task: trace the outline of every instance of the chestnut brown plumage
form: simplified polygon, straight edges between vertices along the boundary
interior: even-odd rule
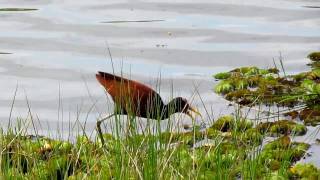
[[[101,122],[117,114],[125,115],[129,114],[134,116],[152,119],[156,119],[161,120],[166,119],[172,114],[180,112],[189,115],[193,120],[192,112],[201,115],[195,108],[192,108],[185,98],[179,97],[172,99],[168,104],[164,104],[159,94],[149,87],[139,82],[121,77],[111,74],[103,72],[99,72],[96,74],[96,78],[110,95],[115,103],[115,112],[110,116],[101,120],[97,121],[97,127],[102,143],[104,143],[100,126]]]

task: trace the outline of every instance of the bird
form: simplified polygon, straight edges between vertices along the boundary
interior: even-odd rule
[[[128,79],[112,74],[104,72],[98,71],[96,78],[100,84],[104,87],[106,91],[111,97],[114,103],[114,113],[99,120],[98,120],[96,125],[102,144],[104,144],[104,140],[102,134],[101,127],[101,123],[115,115],[133,115],[133,116],[151,119],[162,120],[169,118],[171,114],[178,113],[183,113],[187,115],[194,121],[196,115],[201,115],[199,111],[195,108],[190,105],[186,98],[180,97],[173,98],[168,104],[165,104],[158,93],[150,87],[144,84],[137,81]]]

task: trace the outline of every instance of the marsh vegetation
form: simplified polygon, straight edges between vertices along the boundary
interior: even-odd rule
[[[24,125],[26,120],[20,120],[20,126],[12,127],[5,131],[0,131],[0,158],[1,168],[0,175],[1,179],[240,179],[320,179],[320,169],[311,164],[304,164],[297,162],[308,155],[307,151],[311,145],[307,143],[294,141],[294,137],[306,135],[309,126],[318,126],[320,117],[319,101],[320,93],[320,71],[319,67],[320,57],[318,52],[309,54],[311,70],[297,74],[289,75],[276,67],[269,69],[260,69],[256,67],[244,67],[217,74],[214,77],[221,82],[213,90],[228,100],[236,104],[237,109],[233,115],[226,115],[214,120],[207,120],[212,123],[203,129],[194,124],[192,130],[172,131],[171,126],[164,130],[160,128],[160,119],[151,119],[147,121],[155,121],[158,128],[148,127],[141,133],[137,124],[137,117],[128,115],[126,121],[129,125],[123,126],[120,115],[115,117],[115,125],[111,133],[103,134],[106,144],[102,145],[101,140],[84,132],[77,135],[76,140],[70,141],[49,138],[36,135],[28,135]],[[244,107],[258,107],[262,105],[266,107],[274,106],[286,108],[276,114],[272,113],[264,118],[249,119],[240,111]]]

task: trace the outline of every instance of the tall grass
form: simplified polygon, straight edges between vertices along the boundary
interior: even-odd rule
[[[231,123],[230,131],[216,130],[211,133],[207,130],[200,130],[194,121],[192,130],[186,131],[174,126],[185,119],[185,115],[172,116],[167,120],[168,124],[164,127],[159,106],[154,112],[158,115],[156,119],[142,119],[135,116],[135,112],[128,111],[128,116],[116,115],[103,125],[110,125],[111,132],[103,133],[104,145],[98,136],[91,137],[87,133],[85,123],[80,123],[78,117],[75,123],[79,125],[81,130],[76,136],[76,141],[65,141],[61,139],[51,139],[37,135],[38,130],[34,124],[36,123],[32,115],[25,119],[18,119],[15,127],[10,119],[7,130],[1,129],[0,134],[0,162],[1,166],[0,179],[148,179],[238,179],[257,179],[265,177],[272,177],[275,172],[280,177],[289,178],[288,169],[292,163],[292,153],[285,151],[276,171],[271,168],[266,168],[267,164],[266,157],[262,154],[264,145],[260,142],[260,132],[253,128],[243,125],[248,113],[242,113],[239,109],[235,109],[234,119]],[[201,146],[198,141],[208,141],[208,135],[212,141]],[[28,135],[30,124],[33,129],[34,136]],[[121,107],[115,107],[115,111],[121,111]],[[215,123],[211,118],[204,121]],[[145,122],[145,126],[141,126],[141,121]],[[130,97],[123,97],[129,102]],[[173,111],[174,107],[170,107],[169,111]],[[28,106],[29,111],[31,115],[31,107]],[[259,114],[256,121],[260,120]],[[12,108],[14,104],[13,99]]]

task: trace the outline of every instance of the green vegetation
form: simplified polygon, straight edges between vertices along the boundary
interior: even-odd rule
[[[269,106],[288,107],[290,108],[298,106],[305,107],[296,112],[295,110],[295,118],[297,116],[307,125],[318,125],[320,122],[320,79],[319,56],[320,52],[315,52],[308,55],[311,61],[312,70],[293,75],[287,75],[281,76],[279,70],[275,68],[265,69],[260,69],[256,67],[244,67],[235,69],[228,72],[220,73],[214,76],[217,80],[221,80],[215,88],[215,92],[222,95],[226,99],[237,103],[244,106],[251,106],[263,104]],[[294,114],[290,113],[287,115],[294,115]]]
[[[291,117],[293,120],[297,118],[304,123],[304,125],[290,120],[280,120],[273,122],[263,122],[258,124],[255,128],[259,134],[265,136],[282,137],[268,144],[252,159],[243,162],[250,167],[252,166],[258,170],[251,174],[244,174],[245,179],[253,179],[265,177],[272,179],[292,179],[296,178],[315,179],[319,179],[319,171],[313,165],[298,165],[288,170],[293,163],[303,157],[310,145],[303,143],[291,142],[289,135],[294,136],[306,135],[307,129],[306,125],[316,126],[320,124],[320,52],[313,52],[307,56],[311,60],[310,65],[312,70],[293,75],[288,75],[284,72],[282,76],[277,68],[264,69],[260,69],[256,67],[247,67],[237,68],[228,72],[224,72],[214,75],[214,78],[220,81],[215,87],[215,92],[222,95],[226,99],[241,105],[250,107],[258,105],[274,106],[290,108],[295,108],[295,110],[283,113],[279,112],[276,116],[279,117],[283,115]],[[221,125],[217,127],[225,128],[230,126]],[[266,166],[269,168],[264,168]]]
[[[309,146],[308,144],[293,142],[286,136],[262,146],[263,138],[268,135],[267,131],[263,131],[259,128],[253,126],[252,122],[243,118],[231,116],[223,116],[214,122],[210,127],[203,131],[196,128],[187,132],[159,132],[155,134],[138,134],[135,128],[126,129],[127,134],[104,134],[105,146],[102,145],[99,139],[89,139],[86,134],[78,136],[74,143],[37,136],[28,136],[18,132],[25,132],[18,129],[6,133],[2,131],[0,135],[1,168],[0,175],[1,179],[34,179],[108,179],[112,178],[119,179],[166,179],[170,178],[213,179],[255,178],[269,176],[275,173],[282,177],[288,177],[292,163],[302,158]],[[293,125],[293,129],[300,129]],[[114,132],[121,132],[120,128]],[[202,145],[197,145],[198,141]]]
[[[235,117],[228,115],[230,116],[225,116],[221,117],[215,121],[211,127],[207,130],[212,129],[219,130],[223,132],[228,132],[233,130],[244,131],[248,129],[252,128],[253,124],[251,121],[244,119],[238,119],[238,121]]]
[[[253,172],[253,174],[244,174],[245,179],[260,179],[266,176],[268,180],[277,177],[276,179],[289,179],[290,175],[289,171],[292,163],[293,163],[301,159],[310,145],[303,143],[291,142],[290,137],[284,136],[271,142],[265,145],[265,146],[259,154],[257,154],[252,158],[248,158],[244,163],[242,168],[246,169],[254,167],[256,171]]]
[[[299,124],[296,123],[292,121],[286,120],[278,120],[280,121],[272,122],[266,122],[258,124],[257,127],[258,130],[263,133],[266,133],[271,136],[288,135],[305,135],[307,131],[307,130],[306,126]]]
[[[320,121],[320,110],[314,109],[306,108],[302,110],[299,115],[300,119],[304,121],[305,124],[314,126],[319,125]]]
[[[294,166],[295,167],[290,168],[290,174],[291,178],[300,179],[306,179],[315,180],[320,179],[320,169],[317,169],[314,165],[310,164],[301,164],[299,163]]]
[[[314,53],[310,53],[308,56],[309,59],[313,61],[320,61],[320,52],[312,52]]]
[[[276,68],[262,69],[255,67],[236,68],[229,72],[220,73],[214,76],[220,81],[214,90],[224,97],[241,105],[253,106],[262,104],[272,106],[294,107],[298,105],[303,108],[293,110],[284,114],[294,119],[298,118],[302,121],[284,120],[261,122],[258,117],[254,122],[243,116],[238,112],[234,115],[227,115],[214,120],[210,126],[203,130],[196,126],[190,131],[172,131],[171,126],[164,130],[160,130],[160,120],[154,120],[156,128],[148,126],[141,134],[135,117],[128,116],[128,126],[123,127],[119,116],[115,116],[115,124],[112,133],[103,135],[106,142],[103,146],[99,138],[92,138],[85,133],[79,134],[73,142],[37,136],[27,136],[25,128],[19,127],[0,132],[0,179],[68,179],[72,180],[81,179],[320,179],[320,170],[310,164],[294,164],[305,156],[310,145],[305,143],[292,141],[292,136],[301,136],[306,134],[308,125],[318,125],[320,117],[319,102],[320,91],[319,86],[320,75],[319,69],[314,68],[308,72],[282,77]],[[318,61],[315,54],[308,56],[314,62]]]

